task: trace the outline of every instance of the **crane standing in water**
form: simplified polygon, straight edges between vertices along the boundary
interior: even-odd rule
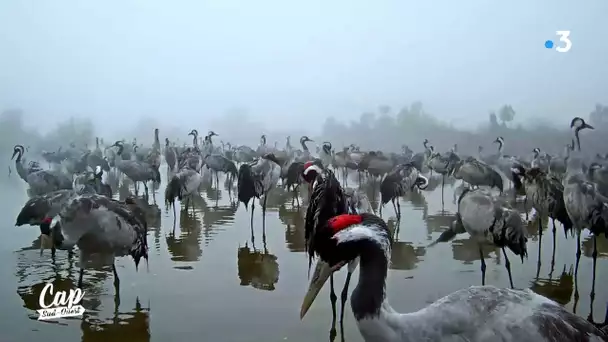
[[[386,280],[391,253],[391,236],[387,224],[380,218],[372,214],[350,215],[346,214],[331,218],[324,227],[316,232],[319,260],[302,304],[301,317],[305,315],[324,284],[331,275],[358,257],[361,261],[359,281],[351,296],[351,306],[360,332],[366,342],[432,342],[455,341],[481,342],[496,341],[514,342],[519,341],[552,342],[595,341],[608,341],[608,334],[581,317],[569,312],[562,306],[529,290],[498,289],[492,286],[474,286],[451,293],[417,312],[402,314],[395,311],[390,305],[386,296]]]

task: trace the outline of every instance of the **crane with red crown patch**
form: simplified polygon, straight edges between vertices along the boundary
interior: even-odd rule
[[[309,273],[314,257],[318,252],[317,248],[321,248],[330,240],[333,233],[328,231],[328,221],[334,217],[339,215],[348,214],[348,203],[346,194],[332,171],[328,169],[323,168],[319,161],[308,161],[304,166],[302,177],[309,184],[310,194],[310,199],[306,214],[305,223],[305,234],[306,246],[309,257]],[[343,323],[344,309],[347,297],[349,283],[352,274],[358,262],[354,261],[349,264],[347,278],[341,294],[341,298],[342,310],[340,314],[340,322]],[[332,312],[335,313],[335,309],[337,297],[333,288],[333,278],[332,276],[331,287]],[[336,317],[334,316],[331,334],[335,333],[335,327]]]

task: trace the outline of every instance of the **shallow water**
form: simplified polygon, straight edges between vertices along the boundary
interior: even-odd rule
[[[4,309],[0,313],[0,327],[6,340],[22,341],[39,338],[67,341],[167,341],[171,340],[240,341],[327,341],[331,316],[328,288],[324,289],[305,318],[300,322],[299,310],[307,285],[307,258],[304,251],[303,211],[292,206],[290,194],[278,191],[269,198],[266,222],[266,242],[262,235],[262,220],[260,206],[256,204],[253,242],[249,222],[249,214],[244,207],[230,204],[230,195],[220,177],[221,190],[205,189],[194,203],[195,211],[178,213],[177,224],[173,232],[173,210],[166,210],[162,196],[165,180],[156,194],[157,206],[149,206],[149,272],[144,261],[136,272],[132,258],[118,258],[117,267],[121,282],[119,304],[115,300],[111,269],[86,270],[84,280],[84,318],[61,319],[55,322],[37,321],[38,296],[46,281],[51,281],[61,289],[70,289],[77,282],[78,272],[75,260],[68,260],[66,252],[59,250],[54,264],[47,249],[40,257],[37,227],[13,227],[15,217],[27,198],[24,183],[13,174],[10,179],[2,176],[0,202],[5,214],[1,219],[5,236],[0,242],[0,298]],[[454,210],[454,185],[446,185],[442,210],[441,189],[436,180],[431,187],[435,189],[401,199],[402,218],[398,238],[393,247],[391,268],[387,281],[387,292],[392,306],[399,312],[414,311],[447,294],[464,287],[481,284],[479,253],[476,245],[463,235],[450,242],[426,248],[451,221]],[[523,263],[509,252],[515,287],[533,289],[573,310],[575,239],[565,239],[560,225],[557,230],[557,245],[553,269],[551,273],[552,243],[551,228],[544,230],[541,247],[541,264],[537,275],[539,241],[535,225],[529,229],[532,235],[528,244],[529,258]],[[578,279],[580,297],[575,312],[586,317],[590,314],[591,264],[592,241],[585,237]],[[608,241],[601,237],[598,241],[597,291],[593,313],[597,321],[603,321],[608,297],[602,286],[608,277],[606,258],[608,254]],[[487,267],[486,283],[508,288],[509,283],[502,254],[489,246],[485,251]],[[362,341],[348,303],[345,321],[345,341]],[[395,225],[393,207],[389,204],[384,207],[383,216]],[[342,270],[336,278],[336,292],[340,292],[346,272]],[[122,186],[117,195],[124,199],[130,189]]]

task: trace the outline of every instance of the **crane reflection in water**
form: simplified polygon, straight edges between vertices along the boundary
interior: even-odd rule
[[[108,280],[111,274],[109,267],[92,269],[86,273],[83,284],[85,294],[82,305],[87,309],[82,317],[71,317],[45,321],[44,323],[70,326],[80,322],[82,337],[82,342],[93,342],[105,340],[120,341],[150,341],[149,314],[149,309],[141,306],[139,298],[136,298],[135,308],[124,312],[119,311],[120,303],[118,294],[114,293],[111,300],[112,310],[104,310],[104,302],[109,302],[108,293],[104,288],[104,282]],[[40,247],[40,239],[35,239],[31,245],[18,251],[18,260],[16,273],[18,280],[17,293],[23,302],[23,306],[28,310],[28,317],[32,320],[38,320],[39,298],[44,287],[49,283],[53,284],[54,291],[68,291],[76,287],[78,272],[73,257],[68,257],[67,253],[57,253],[56,259],[49,264],[45,259],[39,259],[37,251]]]
[[[237,254],[237,268],[241,286],[251,286],[256,289],[268,291],[273,291],[279,279],[279,265],[276,256],[269,253],[264,242],[263,251],[258,251],[253,243],[251,249],[248,242],[242,247],[238,247]]]

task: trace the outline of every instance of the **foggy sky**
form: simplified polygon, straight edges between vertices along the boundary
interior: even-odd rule
[[[159,0],[121,1],[4,0],[0,2],[0,108],[21,107],[30,115],[41,117],[91,116],[104,132],[123,120],[130,126],[143,116],[155,116],[162,122],[213,130],[205,125],[232,108],[247,108],[251,117],[272,129],[306,125],[317,132],[328,115],[343,121],[386,103],[396,108],[420,99],[428,112],[460,126],[487,119],[488,110],[510,102],[517,112],[516,122],[538,115],[566,120],[574,115],[586,116],[597,102],[608,103],[607,41],[608,35],[608,0],[565,1],[555,0],[495,1],[488,0],[368,1],[359,0],[255,1],[163,1]],[[572,50],[564,54],[544,48],[546,39],[557,41],[555,30],[571,30]]]

